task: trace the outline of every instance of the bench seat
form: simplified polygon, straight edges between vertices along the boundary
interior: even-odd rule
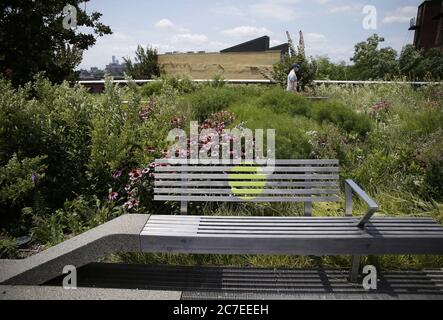
[[[359,219],[354,217],[265,217],[221,216],[184,216],[152,215],[147,222],[140,236],[142,252],[217,254],[264,254],[323,255],[358,255],[409,254],[443,254],[443,227],[431,218],[395,217],[373,217],[362,229],[357,226]]]

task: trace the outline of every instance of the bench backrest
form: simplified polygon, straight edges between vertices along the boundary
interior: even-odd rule
[[[305,206],[305,215],[311,215],[313,202],[325,202],[338,201],[339,185],[339,160],[323,160],[276,160],[272,174],[266,174],[265,167],[257,164],[242,164],[196,165],[183,161],[176,165],[170,165],[167,160],[156,160],[154,200],[163,201],[181,201],[181,213],[186,214],[188,201],[195,202],[303,202]]]

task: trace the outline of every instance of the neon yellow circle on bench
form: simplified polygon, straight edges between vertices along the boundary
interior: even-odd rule
[[[232,168],[230,173],[228,175],[228,182],[231,188],[232,194],[237,197],[244,200],[252,200],[261,195],[266,184],[266,174],[263,173],[263,168],[256,166],[250,166],[249,163],[245,163],[245,165],[240,165]]]

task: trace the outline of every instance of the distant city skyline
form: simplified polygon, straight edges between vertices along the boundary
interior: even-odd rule
[[[391,46],[399,52],[404,45],[413,42],[413,32],[408,31],[409,20],[416,16],[418,5],[423,2],[415,0],[365,1],[339,0],[268,0],[242,1],[222,0],[215,2],[196,0],[183,1],[169,0],[155,3],[137,0],[128,0],[124,2],[115,0],[93,0],[87,3],[87,12],[98,11],[103,14],[102,21],[110,26],[114,33],[98,39],[95,46],[84,52],[83,61],[78,68],[89,69],[94,66],[103,69],[112,60],[112,56],[121,61],[126,57],[133,57],[138,45],[156,47],[160,53],[175,51],[185,52],[198,51],[216,52],[227,47],[265,35],[271,36],[271,46],[287,42],[285,32],[287,29],[298,43],[298,30],[304,31],[307,54],[311,56],[328,56],[334,61],[344,61],[348,63],[352,56],[355,44],[376,33],[385,38],[384,46]],[[362,23],[365,15],[362,11],[367,4],[377,8],[377,30],[364,30]]]

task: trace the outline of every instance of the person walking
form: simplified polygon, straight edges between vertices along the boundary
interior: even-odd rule
[[[300,67],[300,65],[298,64],[294,64],[293,63],[292,68],[288,75],[287,84],[287,91],[296,93],[297,91],[298,83],[298,79],[296,73],[297,72],[299,71]]]

